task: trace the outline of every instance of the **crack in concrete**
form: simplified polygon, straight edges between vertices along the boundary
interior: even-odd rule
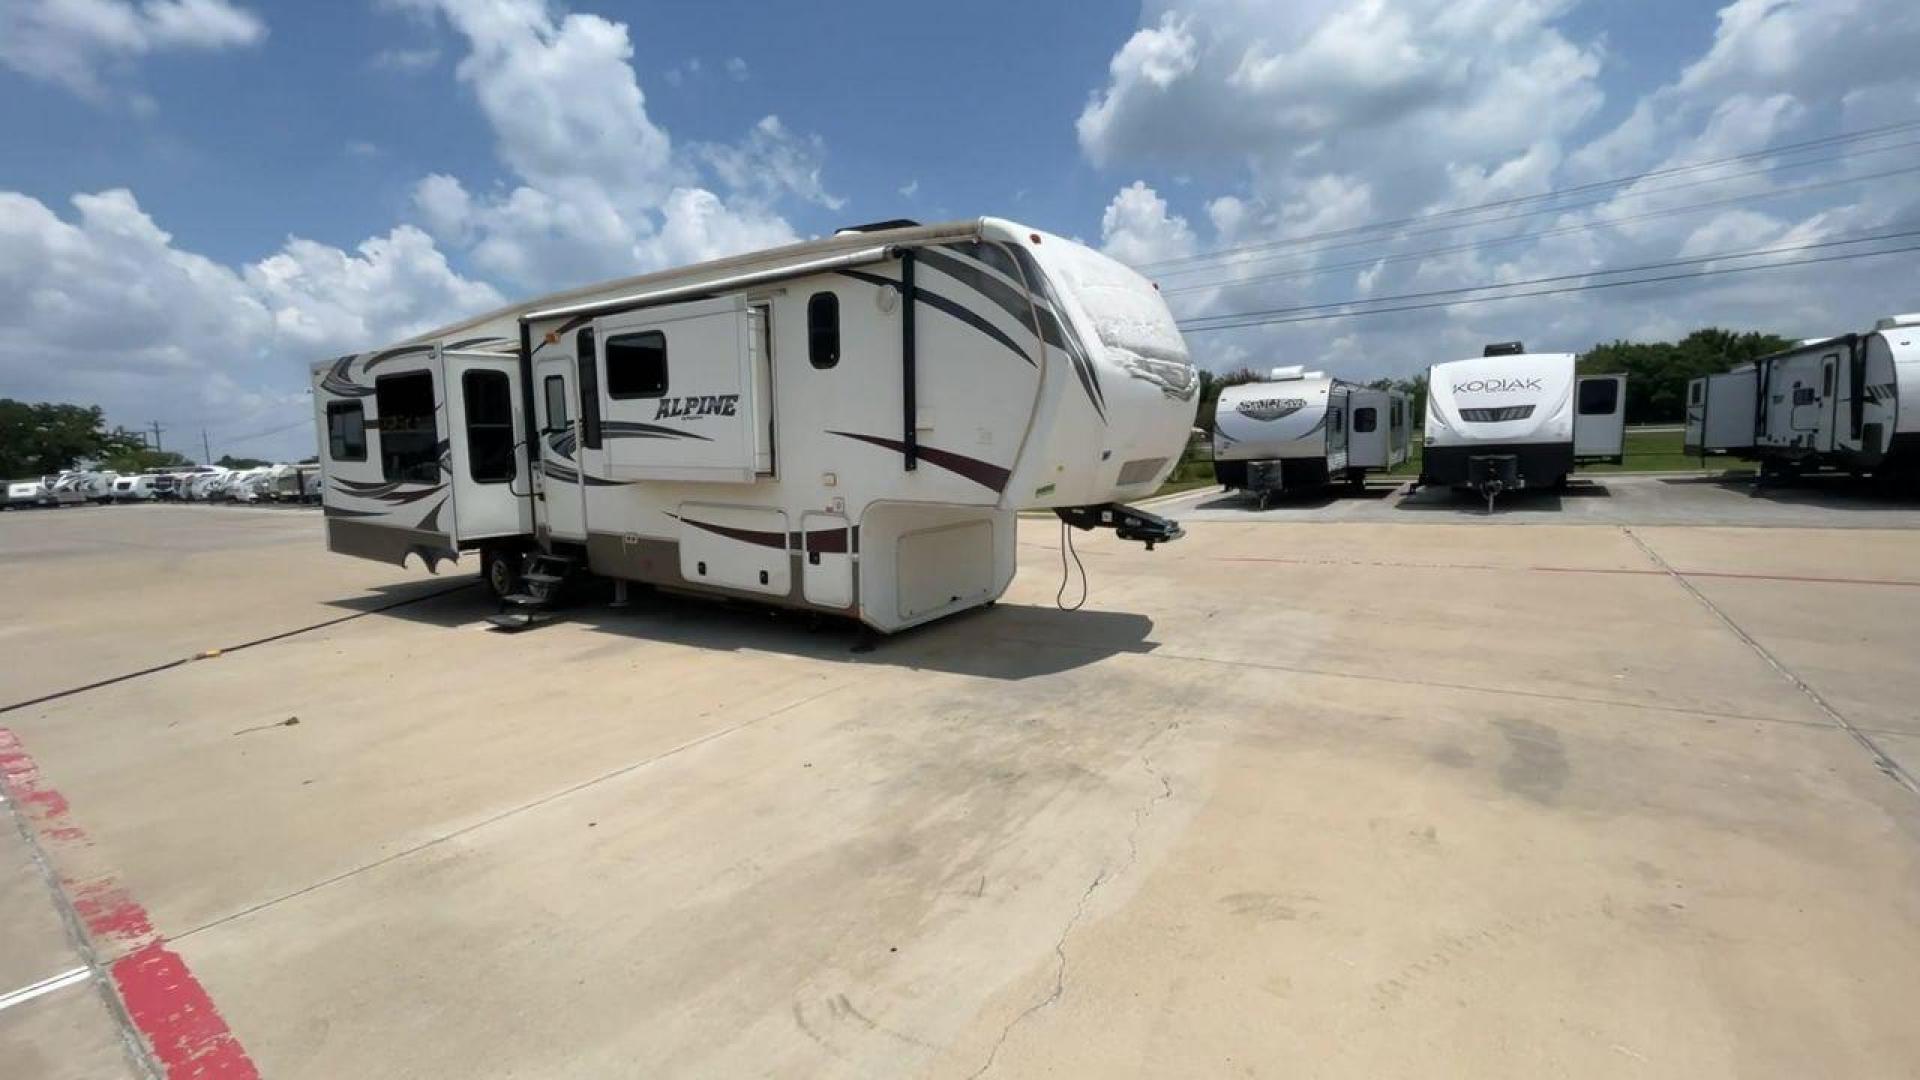
[[[1066,944],[1083,917],[1094,894],[1106,883],[1125,873],[1138,859],[1138,835],[1145,821],[1159,804],[1172,798],[1174,793],[1170,780],[1164,773],[1154,768],[1150,756],[1142,754],[1142,763],[1147,772],[1161,783],[1161,791],[1133,812],[1133,824],[1127,836],[1128,856],[1119,868],[1111,871],[1104,865],[1082,893],[1071,916],[1053,945],[1056,961],[1053,985],[1049,993],[1017,1014],[1005,1025],[981,1066],[968,1076],[968,1080],[977,1080],[992,1069],[1013,1031],[1031,1017],[1054,1004],[1064,996],[1068,962]],[[1161,730],[1161,736],[1179,725],[1176,720]]]
[[[1692,596],[1761,659],[1803,694],[1836,726],[1849,736],[1867,753],[1877,769],[1913,794],[1920,795],[1920,782],[1886,752],[1865,732],[1857,727],[1813,687],[1767,649],[1691,582],[1684,573],[1676,570],[1630,527],[1622,526],[1621,531],[1638,546],[1649,559]]]

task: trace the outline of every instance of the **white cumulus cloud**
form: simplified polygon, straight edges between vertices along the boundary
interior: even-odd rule
[[[1771,172],[1769,159],[1585,189],[1551,203],[1541,194],[1909,119],[1920,102],[1920,74],[1909,60],[1920,40],[1920,8],[1900,0],[1732,0],[1664,78],[1625,70],[1602,36],[1583,38],[1566,28],[1574,0],[1309,0],[1283,5],[1247,0],[1149,0],[1134,35],[1117,50],[1078,118],[1076,137],[1088,162],[1122,175],[1193,176],[1164,198],[1139,182],[1120,189],[1102,219],[1106,249],[1154,273],[1181,317],[1271,309],[1557,275],[1823,240],[1920,220],[1920,189],[1908,178],[1872,176],[1909,163],[1888,140],[1847,146]],[[1216,365],[1265,353],[1352,363],[1347,375],[1403,374],[1503,338],[1576,351],[1606,339],[1673,333],[1712,322],[1797,336],[1842,331],[1912,302],[1910,289],[1884,259],[1484,304],[1459,304],[1387,316],[1192,333],[1197,358]],[[1213,260],[1166,263],[1187,250],[1228,252]],[[1449,213],[1488,202],[1501,205],[1476,215]]]
[[[227,0],[29,0],[8,0],[0,5],[0,62],[27,76],[63,87],[93,102],[107,101],[109,74],[118,67],[151,53],[192,50],[211,51],[255,45],[267,36],[267,24],[256,14]]]
[[[74,196],[70,219],[25,194],[0,191],[0,381],[13,397],[100,403],[115,422],[134,423],[156,418],[178,428],[209,426],[219,435],[293,424],[274,449],[292,457],[311,452],[311,436],[301,424],[307,364],[327,356],[398,338],[501,303],[497,290],[454,273],[426,233],[405,225],[347,251],[297,237],[259,262],[233,268],[179,247],[125,189]]]

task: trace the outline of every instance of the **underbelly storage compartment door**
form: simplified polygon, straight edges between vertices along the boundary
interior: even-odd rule
[[[683,502],[679,509],[679,558],[681,575],[687,582],[785,597],[792,589],[787,514],[777,509]]]
[[[838,514],[808,513],[801,516],[803,597],[810,604],[832,608],[848,608],[853,602],[853,569],[851,532],[848,520]]]
[[[979,602],[994,595],[994,542],[992,522],[981,520],[941,526],[903,534],[898,543],[896,592],[899,618],[910,619],[957,604]]]

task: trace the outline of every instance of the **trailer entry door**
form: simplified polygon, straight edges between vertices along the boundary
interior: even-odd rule
[[[1624,443],[1624,375],[1604,375],[1579,378],[1576,389],[1576,414],[1574,422],[1575,458],[1618,458],[1622,456]]]

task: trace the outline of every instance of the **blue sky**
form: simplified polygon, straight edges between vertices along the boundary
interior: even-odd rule
[[[771,113],[793,130],[821,135],[829,151],[824,180],[846,210],[801,203],[786,214],[801,234],[828,231],[850,221],[899,216],[1020,215],[1078,231],[1097,227],[1103,183],[1076,151],[1071,124],[1113,51],[1132,33],[1138,12],[1133,4],[928,3],[903,20],[899,3],[612,2],[572,5],[627,24],[647,115],[681,142],[728,142]],[[452,72],[463,51],[447,28],[392,5],[348,0],[340,4],[254,3],[269,32],[258,47],[151,57],[115,87],[153,99],[152,114],[94,104],[56,85],[0,73],[9,104],[0,115],[6,185],[55,206],[75,192],[126,186],[182,245],[229,264],[261,258],[292,233],[346,248],[408,216],[413,184],[428,171],[459,176],[473,189],[512,179],[495,155],[493,132]],[[423,66],[399,68],[379,58],[396,54]],[[727,71],[735,57],[745,62],[744,79]]]
[[[1845,143],[1846,153],[1774,158],[1689,175],[1684,193],[1652,182],[1595,189],[1584,204],[1531,202],[1554,212],[1505,223],[1463,219],[1453,232],[1369,230],[1362,243],[1324,254],[1296,239],[1920,119],[1920,14],[1895,0],[1373,0],[1160,0],[1139,4],[661,3],[523,0],[0,0],[0,395],[100,402],[115,421],[213,429],[219,451],[303,456],[306,363],[434,326],[502,299],[823,233],[853,221],[1000,214],[1079,237],[1162,278],[1181,317],[1202,317],[1841,239],[1920,221],[1916,175],[1849,180],[1920,163],[1920,130]],[[1500,338],[1575,350],[1609,339],[1673,336],[1709,322],[1800,335],[1856,329],[1879,314],[1920,308],[1910,255],[1566,297],[1188,334],[1196,359],[1214,368],[1303,362],[1355,377],[1408,373]]]

